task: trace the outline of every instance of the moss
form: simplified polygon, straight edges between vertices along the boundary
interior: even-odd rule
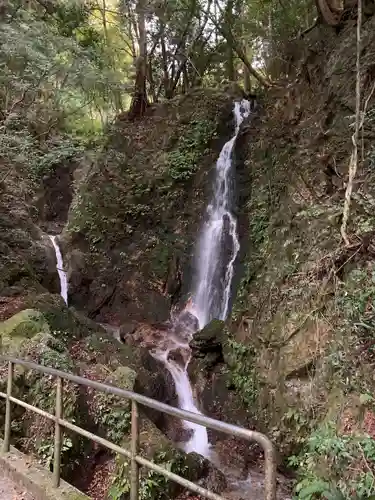
[[[0,324],[0,331],[2,347],[3,352],[9,354],[14,354],[18,353],[20,348],[25,341],[33,337],[40,332],[49,332],[49,327],[43,314],[36,310],[30,309],[26,309],[11,317],[11,318]]]
[[[67,308],[63,300],[60,295],[55,295],[48,293],[32,296],[27,299],[27,305],[41,312],[56,337],[60,336],[63,339],[77,340],[87,335],[96,330],[101,330],[100,326],[93,323],[83,318],[73,310]]]

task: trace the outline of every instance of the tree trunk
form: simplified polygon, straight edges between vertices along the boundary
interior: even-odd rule
[[[129,115],[132,118],[143,116],[148,106],[147,92],[146,88],[147,70],[147,42],[145,22],[145,0],[138,0],[137,6],[138,30],[139,55],[136,61],[136,69],[135,88],[132,103],[130,108]]]
[[[249,73],[259,81],[263,86],[267,87],[271,87],[271,82],[266,78],[259,72],[254,68],[253,68],[244,51],[241,43],[236,41],[230,26],[225,23],[215,25],[226,40],[228,44],[232,47],[233,51],[243,63],[247,69]],[[210,20],[215,24],[215,20],[212,15],[209,15]],[[217,3],[219,10],[220,7]]]
[[[165,97],[169,99],[174,95],[171,95],[171,84],[169,76],[168,66],[167,53],[165,43],[164,32],[161,38],[161,42],[162,60],[163,74],[163,81]]]
[[[102,0],[102,5],[99,9],[101,14],[104,34],[105,43],[107,48],[107,57],[109,57],[109,64],[111,69],[115,72],[116,66],[115,62],[112,56],[113,52],[112,53],[111,43],[108,31],[107,20],[106,16],[107,10],[106,0]],[[122,98],[120,91],[116,89],[112,89],[111,92],[113,96],[113,101],[116,113],[119,113],[123,111],[123,107]]]
[[[227,50],[226,71],[226,75],[230,82],[235,80],[234,56],[233,41],[231,37],[227,39]],[[228,32],[233,24],[233,0],[228,0],[225,10],[225,30]]]
[[[249,71],[246,65],[244,63],[243,67],[244,77],[244,91],[246,94],[250,94],[251,92],[251,79]]]

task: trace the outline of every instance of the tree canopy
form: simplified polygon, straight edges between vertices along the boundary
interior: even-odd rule
[[[232,81],[239,82],[249,93],[255,82],[267,87],[280,72],[281,48],[289,38],[308,28],[317,16],[314,0],[9,0],[2,3],[0,9],[0,61],[1,65],[0,116],[0,155],[13,161],[44,164],[53,149],[55,155],[54,138],[56,131],[65,134],[68,147],[60,154],[69,154],[76,146],[75,138],[92,138],[121,112],[128,110],[132,117],[140,116],[151,103],[171,98],[196,86],[215,86]]]

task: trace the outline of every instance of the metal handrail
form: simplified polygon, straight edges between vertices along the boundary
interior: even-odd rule
[[[219,421],[203,415],[190,412],[173,407],[134,392],[122,389],[27,361],[8,356],[1,355],[0,360],[8,362],[7,393],[0,392],[0,396],[6,400],[6,408],[3,452],[9,452],[10,446],[11,422],[11,404],[13,403],[55,422],[54,451],[53,482],[55,487],[60,486],[61,447],[62,427],[70,430],[130,459],[131,463],[130,500],[138,500],[139,486],[139,466],[142,465],[174,481],[188,489],[211,500],[225,500],[223,496],[218,495],[187,480],[138,455],[139,434],[138,419],[138,403],[178,418],[202,425],[202,426],[250,441],[255,441],[263,448],[265,460],[264,500],[276,500],[276,451],[270,440],[264,434]],[[131,447],[130,451],[119,446],[63,419],[63,379],[132,401],[131,402]],[[56,377],[56,393],[55,416],[49,413],[12,396],[14,365],[20,365],[28,369],[33,370]]]

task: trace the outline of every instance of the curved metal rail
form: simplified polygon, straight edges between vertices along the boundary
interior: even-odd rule
[[[58,370],[8,356],[0,356],[0,360],[8,363],[8,370],[7,393],[0,392],[0,396],[6,400],[6,408],[3,452],[8,452],[10,448],[11,422],[11,412],[13,403],[55,422],[53,480],[55,488],[59,486],[60,482],[61,448],[62,442],[62,428],[68,429],[130,459],[131,463],[131,485],[130,500],[139,500],[139,466],[144,466],[162,475],[188,489],[211,500],[225,500],[223,497],[197,485],[181,476],[177,475],[146,459],[138,454],[139,433],[138,422],[138,404],[146,406],[172,416],[185,420],[237,437],[256,442],[263,448],[265,461],[264,500],[276,500],[276,452],[272,443],[264,434],[219,421],[200,414],[193,413],[170,406],[137,393],[94,381]],[[63,418],[63,380],[68,380],[76,384],[92,388],[102,392],[112,394],[131,401],[131,449],[127,450],[76,425]],[[14,365],[20,365],[25,368],[56,377],[56,395],[55,416],[49,413],[12,396]]]

